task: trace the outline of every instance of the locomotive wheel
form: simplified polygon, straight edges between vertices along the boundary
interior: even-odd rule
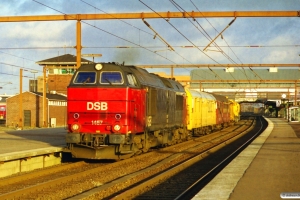
[[[144,147],[142,150],[143,153],[145,153],[149,151],[149,148]]]

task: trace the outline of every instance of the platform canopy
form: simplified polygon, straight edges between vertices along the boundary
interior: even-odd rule
[[[295,92],[297,99],[299,99],[300,79],[300,69],[294,69],[282,68],[254,69],[250,68],[248,69],[242,68],[220,69],[205,69],[195,69],[191,71],[190,87],[207,91],[211,91],[216,92],[221,94],[225,94],[231,98],[237,99],[238,98],[245,98],[248,94],[248,97],[258,98],[273,99],[282,99],[282,95],[285,94],[288,99],[294,101],[295,97]]]

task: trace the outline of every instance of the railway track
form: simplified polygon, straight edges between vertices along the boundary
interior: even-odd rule
[[[192,163],[190,160],[192,158],[201,160],[209,155],[213,154],[220,148],[225,146],[230,140],[234,140],[235,136],[246,132],[252,127],[253,121],[249,120],[242,120],[236,125],[218,132],[172,146],[160,149],[122,161],[111,163],[96,162],[90,163],[81,162],[32,172],[11,177],[1,179],[0,190],[0,199],[73,199],[106,199],[117,198],[129,199],[122,196],[131,192],[129,191],[137,191],[137,186],[145,185],[147,181],[160,183],[167,179],[162,172],[168,173],[170,178],[181,171]],[[146,189],[138,189],[139,194],[130,194],[130,199],[134,198],[146,193]],[[174,168],[175,172],[169,172],[172,168]],[[157,177],[162,177],[156,181]],[[155,188],[155,184],[150,187]]]
[[[246,132],[230,144],[220,149],[220,145],[214,147],[209,150],[210,156],[203,159],[205,152],[197,156],[192,158],[181,164],[151,179],[146,181],[135,188],[131,188],[121,194],[114,196],[112,199],[173,199],[178,200],[191,199],[211,180],[234,158],[249,144],[267,127],[267,122],[258,122],[250,132]]]

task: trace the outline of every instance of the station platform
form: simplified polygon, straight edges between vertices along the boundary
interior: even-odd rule
[[[7,131],[0,131],[0,177],[4,177],[10,175],[20,172],[29,171],[36,169],[54,165],[61,163],[61,153],[65,145],[65,136],[67,132],[64,128],[44,128],[40,129]]]
[[[192,199],[196,200],[213,199],[223,200],[227,199],[232,200],[259,200],[294,199],[300,199],[300,123],[296,122],[289,122],[282,118],[266,118],[269,124],[268,128],[258,137],[242,152],[229,164],[208,184]]]

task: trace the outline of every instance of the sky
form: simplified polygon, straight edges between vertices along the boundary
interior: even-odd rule
[[[95,62],[118,62],[130,65],[191,64],[248,64],[291,63],[296,64],[300,62],[300,17],[265,18],[238,18],[223,32],[222,37],[218,37],[215,42],[220,47],[222,52],[216,51],[216,47],[208,47],[209,51],[202,51],[210,42],[209,38],[214,39],[234,18],[197,18],[195,21],[188,19],[145,19],[150,26],[176,51],[171,51],[164,42],[157,37],[154,40],[154,32],[146,26],[142,19],[124,20],[98,20],[82,21],[82,54],[102,54],[101,58],[95,58]],[[4,22],[0,24],[0,94],[15,94],[19,92],[19,79],[20,68],[24,69],[23,76],[23,91],[28,91],[28,80],[42,75],[42,67],[35,62],[65,54],[71,54],[76,55],[76,20],[69,21],[27,22]],[[198,11],[202,12],[209,11],[300,11],[300,0],[187,0],[62,0],[0,0],[0,17],[9,16],[63,15],[72,14],[127,13],[158,12]],[[175,69],[175,75],[190,75],[192,68]],[[170,69],[149,69],[150,72],[163,72],[170,74]],[[198,48],[185,48],[181,46],[198,46]],[[36,74],[31,72],[35,70],[39,72]],[[121,46],[131,48],[116,48]]]

